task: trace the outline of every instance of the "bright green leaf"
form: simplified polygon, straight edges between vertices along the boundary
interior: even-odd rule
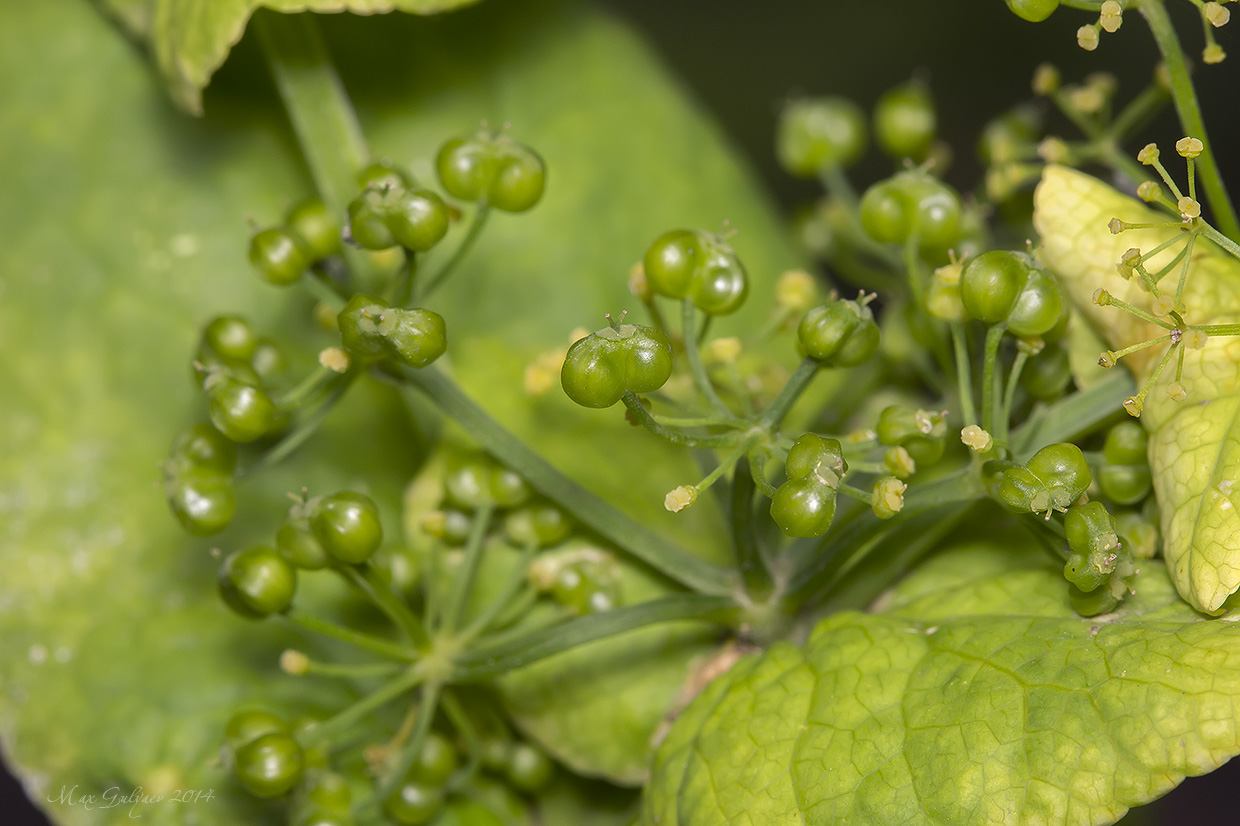
[[[1240,492],[1233,489],[1240,472],[1240,375],[1234,368],[1240,360],[1240,337],[1216,336],[1199,349],[1185,348],[1182,383],[1187,393],[1187,404],[1173,401],[1166,390],[1174,377],[1174,362],[1150,391],[1141,419],[1151,433],[1150,462],[1161,513],[1164,553],[1177,589],[1196,609],[1218,614],[1227,598],[1240,587]],[[1110,233],[1107,225],[1114,217],[1130,223],[1166,223],[1168,217],[1084,174],[1060,167],[1048,167],[1035,196],[1035,223],[1042,237],[1042,259],[1060,278],[1080,310],[1103,335],[1108,345],[1115,350],[1167,333],[1112,306],[1097,306],[1092,300],[1096,290],[1105,289],[1116,298],[1152,313],[1155,303],[1138,278],[1122,279],[1115,266],[1128,248],[1151,250],[1180,230],[1165,227]],[[1192,324],[1226,324],[1240,322],[1240,263],[1206,241],[1198,241],[1183,296],[1185,321]],[[1133,368],[1140,386],[1153,370],[1166,347],[1152,347],[1123,359]],[[1164,251],[1145,264],[1152,273],[1170,263],[1180,249],[1177,245]],[[1173,293],[1178,266],[1162,284]]]
[[[1088,619],[1074,615],[1061,574],[1031,549],[1008,551],[984,542],[964,545],[935,559],[885,599],[886,614],[835,614],[817,627],[803,650],[782,643],[742,663],[709,687],[676,723],[657,756],[645,803],[645,823],[659,826],[886,824],[970,826],[991,823],[1090,826],[1115,822],[1128,808],[1159,797],[1187,776],[1209,772],[1240,751],[1240,636],[1233,621],[1205,619],[1179,600],[1161,564],[1148,561],[1119,613]]]

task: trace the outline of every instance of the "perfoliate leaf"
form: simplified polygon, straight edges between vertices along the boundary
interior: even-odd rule
[[[1061,573],[1032,554],[980,543],[955,549],[929,563],[887,599],[887,614],[837,613],[817,626],[804,650],[783,643],[741,663],[705,690],[675,725],[657,755],[643,810],[648,826],[744,826],[902,824],[909,826],[979,826],[983,824],[1079,826],[1113,823],[1128,809],[1164,794],[1186,776],[1207,773],[1240,751],[1240,634],[1234,621],[1205,619],[1179,600],[1160,563],[1146,562],[1120,612],[1086,620],[1073,612]]]
[[[1151,434],[1149,455],[1165,540],[1164,553],[1177,589],[1196,609],[1218,613],[1226,599],[1240,587],[1240,497],[1234,488],[1240,468],[1240,336],[1214,336],[1200,349],[1185,347],[1182,382],[1188,398],[1185,402],[1172,401],[1166,389],[1175,378],[1174,360],[1148,395],[1141,419]],[[1098,288],[1147,312],[1156,312],[1153,298],[1136,277],[1125,281],[1116,269],[1122,255],[1130,247],[1148,251],[1180,232],[1173,228],[1154,228],[1111,233],[1107,226],[1114,217],[1129,223],[1166,223],[1171,219],[1087,175],[1061,167],[1048,167],[1035,195],[1035,224],[1042,238],[1041,257],[1058,276],[1077,305],[1115,351],[1168,332],[1111,306],[1097,306],[1092,299]],[[1240,322],[1240,263],[1207,241],[1197,239],[1183,296],[1184,319],[1191,324],[1224,324]],[[1133,368],[1140,386],[1151,373],[1167,345],[1137,352],[1122,361]],[[1152,273],[1171,263],[1182,247],[1174,245],[1145,264]],[[1180,271],[1177,264],[1159,285],[1173,296]]]

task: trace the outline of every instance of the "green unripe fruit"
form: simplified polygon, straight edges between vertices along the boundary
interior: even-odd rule
[[[227,437],[237,443],[247,443],[257,440],[274,430],[279,420],[279,412],[275,404],[265,391],[258,387],[236,379],[228,375],[217,375],[207,379],[206,390],[209,402],[208,414],[213,425]]]
[[[445,798],[443,789],[415,782],[406,782],[394,790],[383,800],[383,811],[389,818],[402,826],[422,826],[434,820],[444,808]]]
[[[801,479],[810,478],[825,484],[836,485],[847,470],[847,465],[843,458],[841,444],[838,440],[821,436],[813,433],[807,433],[798,438],[790,450],[785,460],[785,472],[789,479]]]
[[[233,714],[225,728],[225,746],[230,754],[234,754],[240,748],[269,733],[289,733],[288,728],[284,721],[276,715],[262,711],[244,711]]]
[[[300,781],[303,774],[303,763],[301,750],[296,741],[286,733],[274,732],[264,735],[235,751],[234,773],[249,793],[262,798],[272,798],[281,796],[292,790]]]
[[[909,194],[891,178],[873,185],[864,193],[860,205],[860,216],[862,227],[869,236],[880,243],[903,243],[913,231],[914,205]]]
[[[838,97],[793,100],[783,110],[777,127],[776,142],[776,153],[782,167],[791,174],[803,177],[811,177],[825,168],[834,166],[845,167],[856,161],[864,151],[866,143],[866,124],[863,112],[851,101]]]
[[[362,494],[349,491],[343,491],[324,498],[319,501],[310,520],[311,530],[329,557],[338,563],[360,564],[368,560],[383,542],[383,532],[378,510],[373,500]]]
[[[890,90],[879,99],[874,112],[874,127],[877,141],[886,153],[896,158],[911,158],[918,161],[924,158],[936,134],[937,120],[933,102],[926,87],[922,83],[911,82]]]
[[[286,559],[298,568],[313,570],[322,569],[332,562],[321,544],[310,529],[308,522],[304,519],[292,519],[284,522],[278,530],[276,537],[277,547]]]
[[[563,511],[548,502],[535,502],[512,512],[505,520],[504,527],[508,540],[519,548],[529,546],[543,548],[556,545],[568,538],[572,532],[572,522]]]
[[[283,612],[291,606],[296,591],[297,579],[295,567],[274,549],[259,546],[231,554],[223,563],[218,580],[220,593],[227,604],[242,616],[255,619]]]
[[[330,210],[322,200],[317,198],[310,198],[295,206],[289,213],[286,220],[287,229],[300,243],[312,262],[324,259],[339,252],[342,244],[341,232],[342,228],[340,220]]]
[[[426,252],[435,246],[447,233],[449,226],[449,216],[447,207],[440,196],[432,191],[423,189],[402,190],[389,208],[384,220],[394,240],[402,246],[417,252]]]
[[[207,471],[222,475],[230,476],[235,469],[237,460],[236,444],[225,437],[212,427],[205,424],[198,424],[193,426],[179,436],[174,445],[172,452],[172,460],[180,470],[190,470]]]
[[[495,813],[478,803],[467,800],[457,800],[450,803],[436,821],[436,826],[504,826],[504,821]]]
[[[1028,360],[1020,376],[1020,384],[1033,399],[1044,402],[1052,401],[1063,395],[1072,380],[1071,368],[1067,349],[1056,344],[1047,344],[1041,352]]]
[[[1152,475],[1148,463],[1148,436],[1144,428],[1135,422],[1126,421],[1112,428],[1108,433],[1103,450],[1104,463],[1099,475],[1099,483],[1105,496],[1119,504],[1135,504],[1145,498],[1152,489]]]
[[[236,493],[232,476],[208,469],[200,470],[191,468],[178,474],[167,482],[166,495],[172,511],[184,529],[194,536],[209,536],[220,532],[228,526],[236,511]]]
[[[1082,452],[1075,444],[1060,443],[1047,446],[1038,451],[1024,467],[1018,466],[1004,470],[998,492],[1000,500],[1015,511],[1048,513],[1052,510],[1066,511],[1092,483],[1092,474]]]
[[[375,251],[385,250],[397,245],[397,241],[387,223],[387,218],[392,208],[395,190],[368,189],[348,204],[347,238],[356,245],[364,249]]]
[[[545,186],[546,169],[541,157],[531,149],[504,135],[495,136],[483,131],[466,138],[454,138],[445,143],[437,156],[436,170],[447,193],[460,200],[485,202],[503,211],[522,212],[531,208],[541,199]]]
[[[514,744],[511,749],[505,773],[508,780],[515,789],[526,794],[536,794],[544,790],[554,777],[555,768],[553,763],[542,751],[527,743],[520,742]]]
[[[1022,337],[1040,337],[1048,334],[1067,319],[1067,310],[1065,297],[1057,282],[1044,269],[1030,269],[1026,281],[1007,318],[1009,330],[1015,335]]]
[[[868,307],[856,301],[837,300],[810,309],[799,324],[797,333],[799,346],[805,355],[832,367],[852,367],[863,363],[876,353],[880,342],[880,332]]]
[[[404,171],[388,161],[381,160],[367,166],[358,174],[357,181],[359,190],[373,189],[380,191],[409,187],[413,185],[412,178]]]
[[[961,278],[961,297],[966,311],[970,316],[987,324],[996,324],[1007,320],[1023,290],[1031,270],[1024,257],[1016,253],[1003,250],[996,250],[984,253],[966,262]]]
[[[1059,6],[1059,0],[1006,0],[1009,9],[1024,20],[1031,22],[1040,22],[1048,18]]]
[[[491,206],[507,212],[516,213],[527,211],[539,202],[545,189],[546,168],[542,158],[532,150],[522,145],[511,142],[502,146],[497,174],[489,189],[488,200]]]
[[[637,393],[652,392],[662,387],[670,377],[672,369],[672,353],[670,343],[662,332],[653,328],[623,323],[617,327],[607,327],[577,341],[569,348],[561,373],[562,386],[568,396],[582,406],[597,408],[609,407],[619,401],[626,391]]]
[[[200,356],[209,355],[226,362],[249,362],[255,354],[259,344],[259,338],[246,320],[238,316],[219,316],[214,318],[204,327],[199,350]]]
[[[251,240],[249,255],[250,262],[268,282],[278,286],[285,286],[296,282],[312,261],[310,255],[297,238],[288,230],[281,228],[270,228],[256,233]]]
[[[407,774],[407,779],[432,787],[442,787],[457,768],[458,764],[456,751],[447,739],[435,732],[431,732],[426,737]]]
[[[884,409],[880,415],[876,430],[880,444],[903,447],[914,461],[920,464],[932,464],[942,457],[946,443],[946,422],[943,413],[894,405]]]
[[[836,508],[836,488],[810,478],[788,480],[778,488],[772,498],[770,514],[785,535],[792,537],[819,537],[825,534],[833,522]]]
[[[647,281],[656,294],[677,299],[685,297],[688,293],[691,282],[705,255],[703,240],[698,233],[687,230],[672,230],[659,237],[646,251],[643,261],[643,267]]]
[[[1102,452],[1106,463],[1116,465],[1147,465],[1149,437],[1144,427],[1134,421],[1124,421],[1111,428],[1107,433]]]
[[[411,367],[420,368],[432,363],[446,352],[447,343],[446,326],[442,316],[432,311],[420,308],[408,309],[391,307],[380,298],[359,294],[353,296],[337,316],[342,346],[354,357],[365,363],[390,356]]]

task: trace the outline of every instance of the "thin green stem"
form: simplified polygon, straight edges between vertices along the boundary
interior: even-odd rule
[[[817,373],[820,366],[817,360],[806,356],[801,362],[784,386],[759,418],[758,425],[773,429],[778,428],[794,403],[807,388]]]
[[[285,621],[304,629],[351,644],[366,651],[403,662],[412,662],[417,659],[417,654],[412,648],[344,627],[294,608],[285,614],[275,616]]]
[[[532,486],[618,548],[682,585],[705,594],[725,594],[733,592],[736,582],[730,571],[696,557],[614,508],[604,500],[583,488],[561,473],[477,406],[446,374],[432,366],[420,370],[404,369],[399,375],[409,390],[423,395],[479,442],[480,446],[501,462],[528,480]]]
[[[738,461],[733,477],[731,495],[731,523],[736,564],[747,593],[752,600],[761,601],[772,593],[774,583],[759,547],[753,523],[755,504],[755,482],[750,472],[748,459],[743,458]]]
[[[369,599],[399,628],[411,639],[415,646],[422,648],[429,646],[429,639],[420,619],[376,576],[376,572],[368,566],[359,567],[344,565],[334,569],[353,587]]]
[[[735,429],[744,429],[750,427],[750,422],[740,418],[722,418],[714,416],[684,417],[673,417],[651,414],[653,421],[662,426],[671,428],[690,427],[725,427]]]
[[[1173,101],[1182,125],[1187,134],[1199,139],[1204,145],[1204,152],[1196,159],[1202,174],[1202,183],[1219,228],[1224,236],[1240,241],[1240,221],[1228,194],[1207,133],[1204,120],[1190,76],[1188,63],[1163,0],[1135,0],[1134,4],[1147,21],[1167,68]]]
[[[1205,222],[1201,221],[1201,231],[1208,239],[1212,241],[1234,258],[1240,259],[1240,244],[1225,236],[1216,229]]]
[[[700,347],[696,333],[697,309],[688,298],[682,300],[682,335],[686,357],[695,385],[711,406],[724,418],[734,418],[734,415],[718,394],[701,360]]]
[[[474,514],[469,534],[465,545],[463,561],[456,573],[443,615],[442,629],[449,634],[455,632],[464,620],[469,598],[472,592],[474,581],[486,548],[486,539],[494,511],[494,505],[487,503],[478,508]]]
[[[287,412],[291,412],[322,393],[331,380],[337,378],[340,374],[323,367],[318,367],[313,370],[299,383],[275,399],[277,406]]]
[[[729,626],[739,620],[740,610],[735,601],[728,597],[699,595],[682,595],[653,600],[600,613],[585,616],[547,628],[534,629],[509,642],[499,645],[484,645],[462,655],[458,660],[454,679],[459,682],[478,681],[520,668],[582,645],[657,623],[687,620],[697,620]]]
[[[677,445],[696,448],[711,448],[726,447],[736,444],[739,437],[737,433],[721,435],[694,436],[666,427],[654,418],[637,396],[630,391],[626,391],[622,399],[632,418],[656,436]]]
[[[416,722],[410,737],[393,759],[388,760],[379,784],[378,791],[380,797],[386,797],[405,777],[421,750],[429,733],[438,703],[441,687],[440,683],[428,682],[422,686],[418,702]]]
[[[313,271],[306,271],[298,282],[306,292],[317,301],[330,307],[338,313],[346,305],[346,299],[318,273]]]
[[[304,674],[309,675],[349,679],[361,679],[379,677],[387,677],[404,670],[399,664],[391,663],[343,664],[308,661],[305,666]]]
[[[364,717],[412,690],[425,680],[421,669],[415,666],[409,669],[406,673],[349,706],[324,722],[307,731],[300,741],[303,748],[327,740],[344,733]]]
[[[494,622],[512,603],[527,581],[529,565],[538,549],[536,544],[531,543],[522,551],[519,561],[499,595],[488,604],[483,610],[459,635],[462,640],[469,641],[490,630]]]
[[[1008,431],[1014,399],[1020,376],[1029,357],[1029,353],[1023,349],[1018,350],[1009,373],[1003,397],[1001,416],[998,422],[998,433],[994,437],[999,443],[1007,444]]]
[[[1240,335],[1240,324],[1219,324],[1215,325],[1189,325],[1187,329],[1203,332],[1208,336],[1229,336]]]
[[[258,35],[276,85],[319,193],[334,213],[342,215],[358,189],[356,176],[369,160],[369,151],[355,113],[319,31],[315,14],[284,14],[261,9],[253,17],[251,23]],[[344,255],[353,273],[368,282],[374,279],[375,269],[363,251],[346,247]]]
[[[1050,405],[1011,433],[1010,444],[1015,461],[1024,462],[1039,448],[1048,444],[1072,440],[1114,417],[1121,408],[1122,402],[1132,394],[1135,385],[1130,371],[1111,369],[1101,380],[1087,389],[1076,392]]]
[[[251,464],[236,471],[236,476],[239,480],[252,477],[280,463],[294,452],[311,437],[326,418],[351,384],[353,377],[347,374],[312,413],[303,418],[294,429]]]
[[[971,364],[968,349],[966,332],[962,322],[952,322],[949,326],[953,343],[956,378],[961,408],[962,418],[965,425],[975,425],[977,421],[976,410],[973,398]]]
[[[477,241],[486,225],[490,212],[490,206],[483,201],[476,207],[467,232],[450,259],[442,266],[438,272],[428,279],[424,287],[416,293],[418,301],[423,302],[444,284],[448,278],[457,267],[468,255]]]
[[[1140,94],[1131,100],[1112,121],[1106,130],[1105,137],[1117,145],[1122,143],[1133,133],[1154,118],[1169,99],[1167,91],[1158,83],[1150,83]]]
[[[993,434],[997,431],[994,415],[999,402],[999,384],[996,367],[1000,345],[1006,330],[1006,325],[1000,323],[990,327],[987,332],[984,353],[982,391],[982,428]]]

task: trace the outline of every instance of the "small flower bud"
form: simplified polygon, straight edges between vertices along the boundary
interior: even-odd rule
[[[1179,199],[1177,203],[1177,208],[1180,213],[1183,220],[1187,221],[1199,218],[1201,214],[1201,207],[1199,202],[1192,198],[1186,196]]]
[[[713,339],[709,342],[707,355],[711,361],[719,363],[735,363],[741,354],[742,346],[740,339],[736,337],[725,337],[717,339]]]
[[[665,497],[664,506],[670,512],[677,513],[693,504],[698,499],[698,489],[694,486],[687,486],[681,485],[669,492]]]
[[[1112,297],[1107,290],[1099,288],[1093,294],[1092,299],[1093,303],[1099,306],[1107,306],[1111,304]]]
[[[872,510],[879,519],[889,519],[895,516],[904,506],[904,493],[907,489],[907,485],[894,477],[885,477],[875,484],[872,494]]]
[[[309,658],[302,652],[292,649],[288,649],[281,653],[279,663],[281,670],[290,675],[299,676],[308,673],[310,664]]]
[[[1158,183],[1151,181],[1144,181],[1138,187],[1137,194],[1140,199],[1148,203],[1152,203],[1161,200],[1162,196],[1162,189]]]
[[[961,442],[972,450],[979,453],[983,453],[990,450],[993,445],[993,439],[990,433],[977,425],[968,425],[961,430]]]
[[[1161,294],[1155,299],[1155,315],[1166,316],[1176,310],[1176,304],[1173,296]]]
[[[1167,386],[1167,394],[1173,401],[1182,402],[1187,399],[1187,393],[1183,383],[1176,381]]]
[[[1141,415],[1143,408],[1143,399],[1137,396],[1133,396],[1126,399],[1123,403],[1123,407],[1132,417],[1137,418]]]
[[[1220,3],[1216,2],[1207,2],[1203,7],[1202,12],[1205,19],[1211,25],[1216,28],[1226,25],[1230,18],[1230,11]]]
[[[1040,158],[1048,163],[1055,164],[1062,164],[1067,161],[1069,154],[1069,150],[1067,144],[1061,139],[1054,137],[1048,137],[1041,142],[1038,146],[1037,151]]]
[[[1210,43],[1203,49],[1202,56],[1202,61],[1207,64],[1213,65],[1223,62],[1226,58],[1226,54],[1222,47],[1216,43]]]
[[[319,353],[318,360],[320,365],[325,368],[334,372],[343,374],[349,369],[350,361],[349,357],[346,351],[338,347],[326,347]]]
[[[1108,225],[1109,230],[1113,235],[1117,235],[1127,229],[1126,223],[1117,218],[1112,218]]]
[[[1204,150],[1204,145],[1202,141],[1196,138],[1190,136],[1182,138],[1176,142],[1175,146],[1178,154],[1186,158],[1197,158]]]
[[[1204,347],[1208,340],[1208,336],[1204,331],[1193,329],[1189,329],[1183,334],[1182,341],[1185,346],[1190,349],[1198,350]]]
[[[1053,65],[1048,63],[1043,63],[1037,67],[1033,76],[1032,85],[1033,92],[1037,95],[1044,96],[1053,94],[1060,87],[1061,77],[1059,70]]]
[[[1106,98],[1098,88],[1089,86],[1073,87],[1067,97],[1068,104],[1083,114],[1091,115],[1096,114],[1102,110],[1106,103]]]
[[[1137,160],[1144,165],[1151,165],[1158,160],[1160,153],[1159,149],[1155,143],[1149,143],[1138,152],[1137,156]]]
[[[445,535],[447,523],[447,518],[445,513],[441,511],[431,511],[422,516],[419,523],[422,530],[432,537],[441,538]]]
[[[1098,47],[1100,38],[1099,33],[1099,26],[1095,24],[1080,27],[1077,32],[1077,41],[1079,46],[1086,51],[1095,51]]]
[[[802,270],[790,270],[781,274],[777,280],[775,287],[777,303],[782,307],[799,312],[803,312],[813,305],[817,296],[817,288],[813,277],[808,273]]]
[[[1103,352],[1100,356],[1098,362],[1099,366],[1104,368],[1109,369],[1115,366],[1116,360],[1113,352],[1108,350]]]
[[[1107,0],[1102,5],[1100,11],[1099,25],[1109,33],[1113,33],[1119,30],[1122,24],[1122,6],[1115,0]]]
[[[901,446],[896,446],[887,450],[884,455],[883,464],[889,473],[898,478],[907,478],[916,472],[916,462],[905,448]]]

